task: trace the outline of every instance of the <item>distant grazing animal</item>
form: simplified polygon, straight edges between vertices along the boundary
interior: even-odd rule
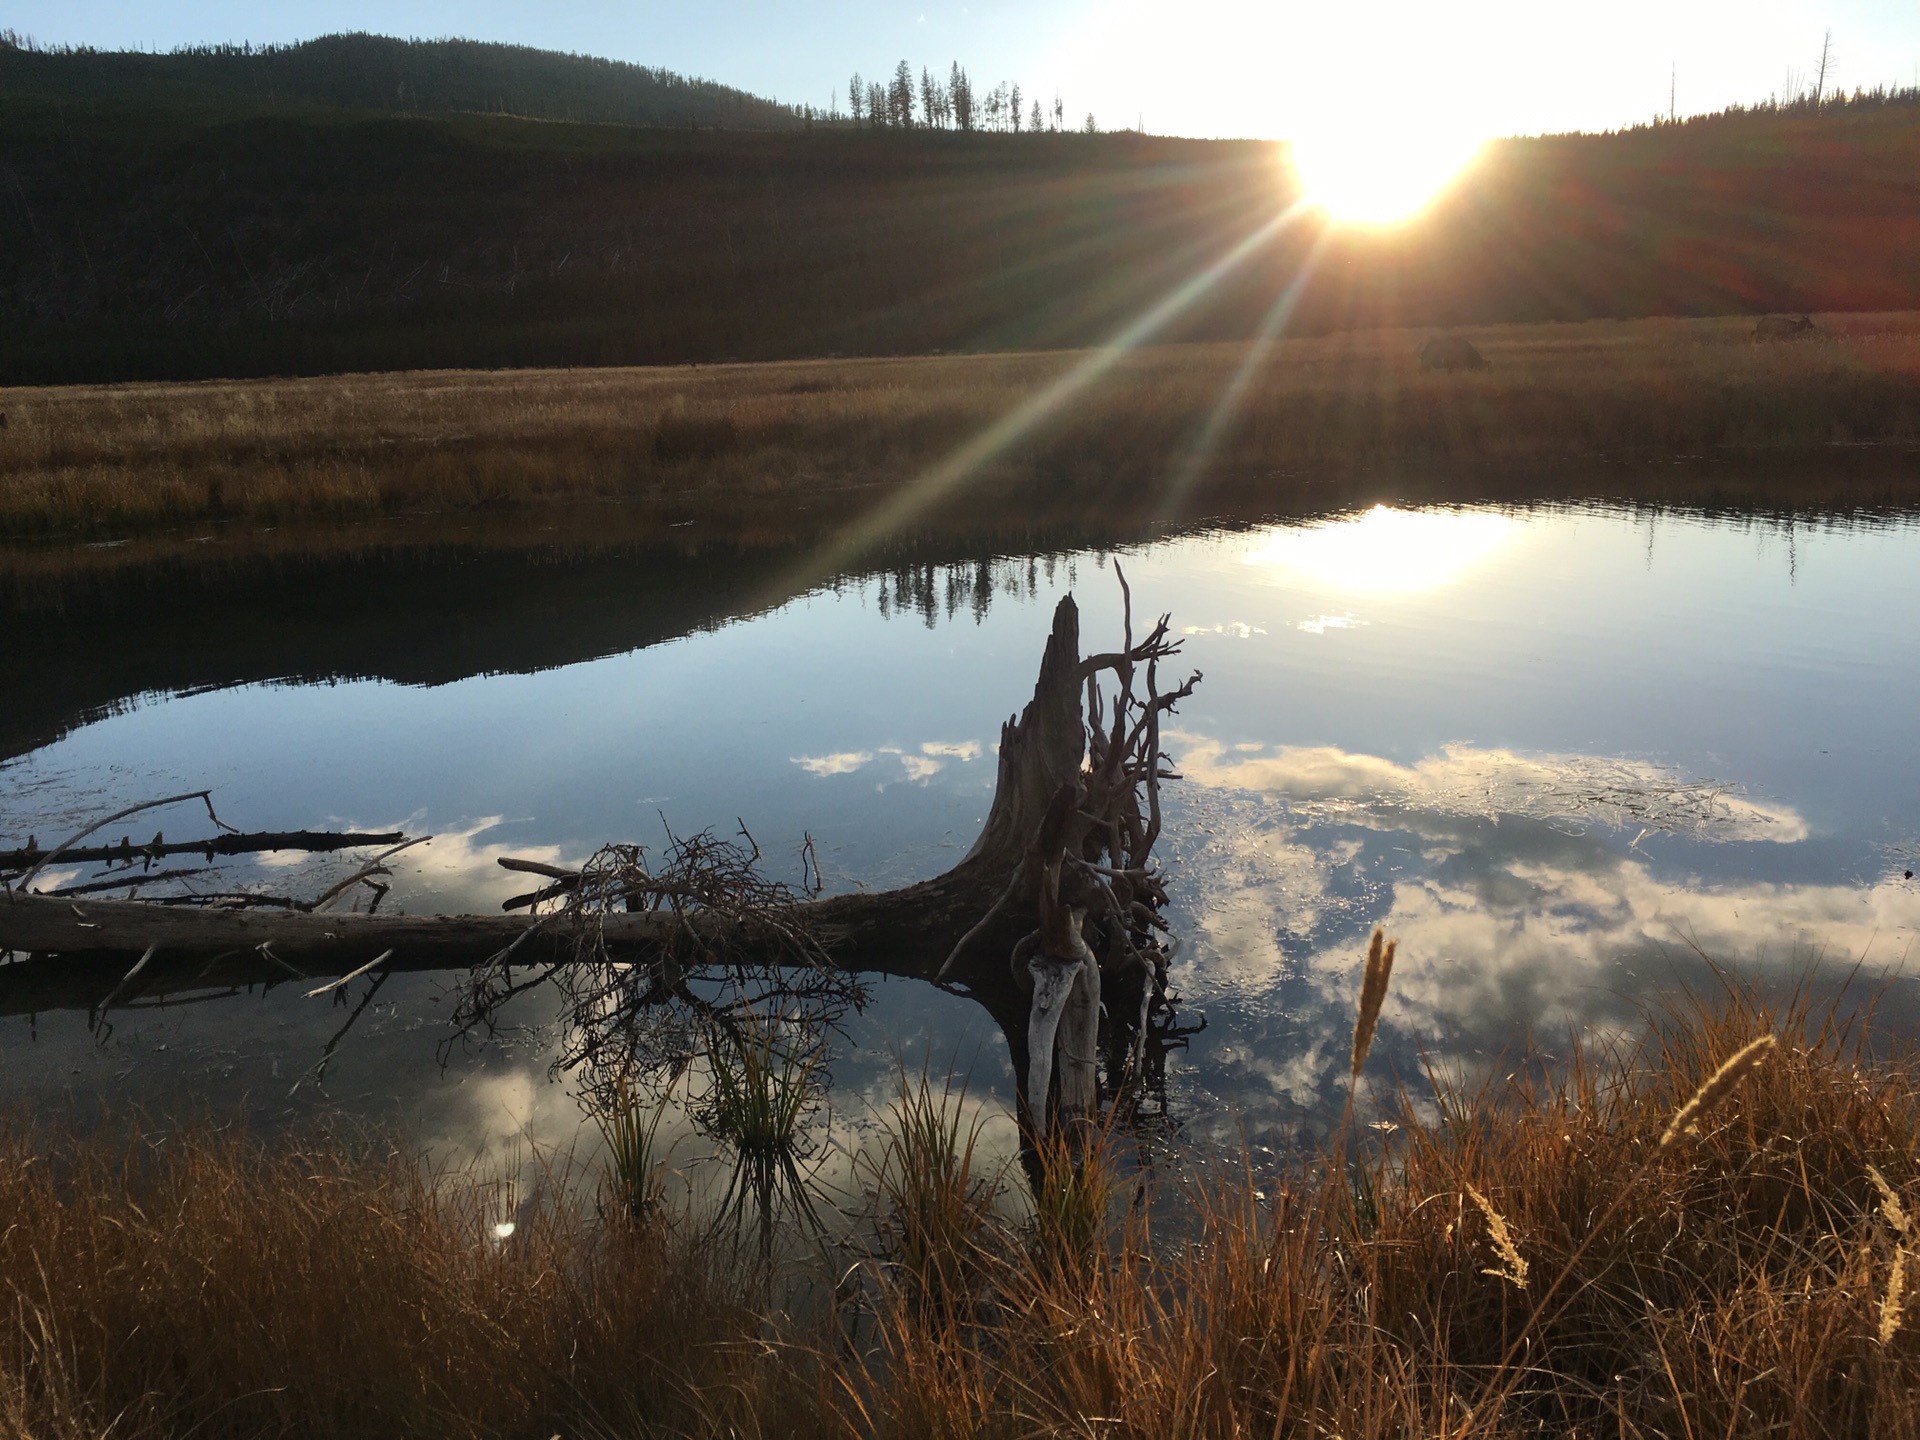
[[[1489,368],[1489,363],[1473,344],[1462,337],[1450,335],[1440,335],[1429,338],[1418,347],[1416,354],[1423,370],[1479,370]]]
[[[1812,332],[1815,327],[1809,316],[1803,314],[1796,318],[1781,316],[1764,316],[1756,323],[1752,338],[1757,341],[1794,339]]]

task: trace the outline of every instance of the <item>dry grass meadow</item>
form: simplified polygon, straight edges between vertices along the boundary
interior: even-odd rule
[[[57,1142],[25,1125],[0,1133],[0,1427],[36,1439],[264,1436],[1140,1437],[1909,1436],[1920,1434],[1920,1337],[1912,1307],[1920,1202],[1920,1064],[1911,1045],[1876,1054],[1858,1025],[1733,993],[1657,1016],[1644,1042],[1615,1051],[1589,1044],[1471,1092],[1362,1099],[1362,1119],[1393,1119],[1352,1166],[1305,1154],[1277,1171],[1162,1160],[1157,1179],[1115,1158],[1132,1143],[1111,1136],[1104,1160],[1015,1213],[1006,1176],[983,1173],[946,1094],[910,1080],[851,1235],[774,1269],[692,1218],[605,1202],[522,1207],[514,1234],[497,1239],[489,1188],[471,1175],[428,1176],[390,1149],[247,1139],[206,1129]],[[1730,1077],[1722,1063],[1745,1052],[1752,1068]]]
[[[263,527],[618,501],[624,510],[743,526],[786,504],[853,510],[905,483],[1027,402],[1084,358],[1071,352],[623,369],[408,373],[304,379],[0,390],[0,537],[125,536],[177,527]],[[1479,498],[1487,486],[1523,487],[1533,499],[1654,491],[1653,499],[1741,490],[1753,504],[1768,500],[1762,470],[1800,467],[1784,498],[1791,504],[1810,462],[1849,458],[1832,498],[1843,504],[1911,501],[1911,458],[1920,441],[1920,314],[1821,316],[1815,339],[1756,345],[1748,319],[1656,320],[1463,329],[1491,363],[1484,372],[1423,373],[1413,355],[1420,333],[1372,332],[1279,342],[1251,370],[1228,423],[1208,427],[1249,353],[1239,344],[1148,347],[1130,353],[971,473],[964,504],[1156,500],[1175,506],[1280,504],[1356,477],[1422,491],[1418,498]]]

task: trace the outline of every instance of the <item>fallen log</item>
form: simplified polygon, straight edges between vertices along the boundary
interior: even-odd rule
[[[933,879],[887,892],[845,894],[801,903],[785,919],[804,924],[833,962],[846,970],[933,980],[961,936],[1011,887],[1017,902],[969,948],[969,957],[948,978],[963,983],[985,971],[1004,972],[1012,942],[1035,927],[1030,885],[1021,883],[1025,854],[1057,790],[1076,781],[1084,752],[1077,606],[1067,597],[1057,608],[1032,698],[1021,716],[1003,725],[994,799],[978,840],[956,867]],[[141,901],[78,901],[15,892],[0,896],[0,950],[66,955],[139,952],[156,944],[176,962],[239,957],[267,946],[278,958],[314,976],[341,974],[388,948],[409,968],[460,968],[480,964],[509,945],[521,962],[560,957],[570,938],[565,928],[518,915],[305,914],[297,912],[161,906]],[[601,936],[615,950],[640,947],[686,928],[714,944],[749,939],[697,911],[612,914],[597,918]]]
[[[85,988],[88,1007],[98,1006],[104,977],[114,975],[113,998],[130,999],[177,989],[343,976],[359,970],[473,969],[471,1023],[490,1024],[495,1007],[560,969],[593,965],[608,979],[583,1010],[698,1002],[685,985],[688,970],[729,955],[764,954],[776,965],[822,964],[844,973],[919,978],[972,993],[997,1017],[1010,1042],[1024,1119],[1046,1114],[1050,1096],[1065,1114],[1087,1115],[1097,1098],[1096,1041],[1102,1006],[1123,1026],[1164,998],[1165,964],[1153,931],[1165,896],[1148,860],[1160,828],[1158,717],[1199,680],[1160,695],[1153,666],[1178,651],[1165,617],[1139,645],[1132,639],[1130,602],[1123,650],[1082,659],[1077,606],[1068,596],[1057,605],[1030,701],[1001,727],[995,795],[979,836],[964,858],[944,874],[900,889],[725,909],[695,902],[630,866],[639,879],[623,891],[535,861],[508,867],[555,878],[560,909],[543,914],[416,916],[164,905],[134,900],[84,901],[10,891],[0,896],[0,950],[30,957],[0,968],[0,1009],[46,1008],[66,976]],[[1119,683],[1109,713],[1099,683],[1108,673]],[[1147,698],[1134,695],[1135,667],[1145,668]],[[137,976],[114,961],[139,954]]]

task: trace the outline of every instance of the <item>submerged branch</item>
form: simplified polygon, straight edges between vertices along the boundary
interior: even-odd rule
[[[407,838],[400,832],[367,833],[304,831],[227,833],[200,840],[136,845],[124,837],[117,845],[84,847],[69,845],[56,852],[42,852],[30,843],[27,847],[0,852],[0,872],[22,871],[49,863],[55,855],[69,864],[109,863],[127,866],[177,855],[201,855],[210,861],[217,857],[287,850],[322,853],[395,844]],[[111,816],[90,828],[95,830],[113,821]]]

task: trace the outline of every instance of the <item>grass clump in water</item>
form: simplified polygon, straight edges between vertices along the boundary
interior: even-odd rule
[[[825,1081],[823,1039],[812,1025],[788,1022],[778,1015],[747,1013],[715,1019],[710,1027],[705,1053],[709,1058],[705,1129],[732,1149],[735,1167],[721,1208],[723,1214],[743,1218],[750,1203],[757,1218],[763,1254],[771,1249],[773,1227],[782,1212],[812,1227],[820,1223],[809,1185],[813,1147],[804,1122]]]
[[[658,1099],[652,1099],[630,1073],[617,1074],[610,1088],[592,1101],[588,1109],[606,1149],[602,1181],[607,1211],[636,1224],[644,1221],[657,1210],[663,1197],[670,1148],[662,1149],[659,1132],[669,1109],[672,1091],[687,1068],[684,1064],[676,1070]]]
[[[894,1273],[894,1288],[908,1301],[942,1313],[971,1304],[985,1282],[988,1261],[1000,1233],[995,1207],[1002,1176],[985,1168],[978,1153],[984,1118],[966,1119],[964,1094],[951,1077],[936,1091],[927,1072],[912,1080],[902,1071],[899,1096],[887,1121],[878,1160],[859,1168],[868,1186],[878,1254]]]

